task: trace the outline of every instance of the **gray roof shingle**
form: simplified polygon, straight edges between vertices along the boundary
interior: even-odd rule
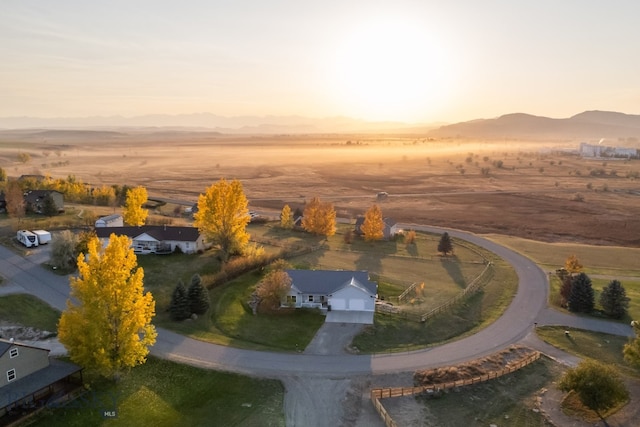
[[[323,294],[328,295],[342,288],[351,284],[353,279],[357,282],[352,285],[359,285],[373,295],[377,294],[377,283],[369,281],[369,276],[367,271],[320,270],[286,270],[287,274],[291,277],[292,283],[300,292],[310,294]]]

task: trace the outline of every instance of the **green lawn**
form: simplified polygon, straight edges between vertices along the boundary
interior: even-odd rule
[[[57,324],[61,313],[39,299],[29,294],[12,294],[0,297],[0,319],[10,322],[14,322],[24,326],[28,326],[47,331],[57,333]]]
[[[281,381],[252,378],[235,374],[206,370],[149,357],[146,364],[134,368],[119,383],[85,376],[91,384],[91,390],[67,407],[48,408],[30,425],[51,427],[96,426],[137,426],[142,427],[203,426],[210,425],[250,427],[284,426],[283,404],[284,390]],[[103,410],[117,410],[117,419],[103,419]]]
[[[558,348],[567,352],[583,358],[590,358],[617,366],[622,371],[631,375],[640,376],[640,370],[632,368],[623,358],[623,347],[628,342],[628,338],[624,337],[577,329],[555,326],[537,327],[536,332],[539,337],[546,342]],[[566,330],[570,330],[570,336],[565,335]]]
[[[400,317],[381,314],[377,313],[374,318],[374,325],[368,327],[354,339],[353,346],[366,353],[404,351],[435,345],[454,339],[458,339],[471,334],[496,320],[508,307],[517,289],[517,275],[510,265],[503,261],[494,257],[494,269],[492,279],[481,291],[470,296],[455,306],[451,311],[445,312],[423,323],[408,321]]]

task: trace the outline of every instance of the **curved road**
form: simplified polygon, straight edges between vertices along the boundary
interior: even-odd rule
[[[500,318],[488,327],[469,337],[437,347],[402,353],[367,355],[320,355],[277,353],[246,350],[212,344],[188,338],[159,327],[157,340],[150,354],[168,359],[199,366],[267,377],[278,377],[284,375],[301,375],[327,378],[412,371],[425,368],[457,363],[484,356],[523,340],[532,329],[533,325],[558,324],[628,336],[632,335],[631,327],[623,324],[565,315],[546,308],[548,289],[546,274],[531,261],[518,253],[474,234],[453,230],[447,230],[451,236],[469,241],[495,253],[513,266],[518,276],[519,286],[511,305]],[[43,268],[35,261],[21,257],[8,249],[0,246],[0,270],[10,286],[18,286],[60,310],[65,309],[69,291],[68,277],[55,275]],[[446,230],[439,228],[415,225],[406,226],[418,230],[440,233]]]

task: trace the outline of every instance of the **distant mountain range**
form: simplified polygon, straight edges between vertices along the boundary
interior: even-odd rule
[[[132,117],[114,116],[100,116],[76,118],[50,118],[16,117],[0,118],[0,129],[99,129],[106,130],[138,128],[140,130],[151,130],[148,128],[162,128],[162,130],[195,130],[212,131],[229,134],[243,133],[247,134],[312,133],[342,133],[395,131],[415,126],[415,124],[409,124],[398,122],[372,122],[345,117],[311,118],[299,116],[244,116],[228,117],[207,113],[168,115],[163,114],[145,115]]]
[[[557,119],[520,113],[509,114],[490,119],[481,119],[440,126],[433,124],[411,124],[399,122],[372,122],[344,117],[312,118],[297,116],[246,116],[228,117],[207,113],[172,115],[147,115],[132,117],[117,116],[73,118],[42,118],[22,117],[0,118],[0,130],[24,130],[29,133],[53,130],[58,137],[68,132],[69,137],[77,134],[76,130],[89,130],[103,132],[107,138],[109,132],[170,132],[201,131],[229,134],[271,134],[358,133],[363,132],[422,134],[430,137],[447,138],[552,140],[574,140],[597,141],[601,139],[640,139],[640,116],[608,111],[587,111],[568,118]]]
[[[510,114],[491,119],[482,119],[442,126],[429,132],[430,137],[460,137],[490,139],[578,139],[591,140],[629,138],[640,138],[640,115],[630,115],[618,112],[598,111],[587,111],[568,118],[557,119],[520,113]]]

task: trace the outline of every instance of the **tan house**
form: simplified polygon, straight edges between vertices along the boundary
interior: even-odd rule
[[[49,350],[37,347],[0,339],[0,413],[0,424],[4,425],[47,405],[52,396],[61,397],[82,386],[82,370],[79,366],[49,357]]]

